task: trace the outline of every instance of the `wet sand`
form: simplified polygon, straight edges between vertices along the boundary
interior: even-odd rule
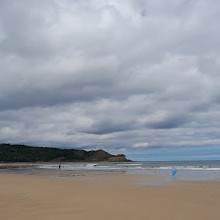
[[[33,163],[0,163],[0,169],[7,169],[22,168],[33,167],[37,165]]]
[[[220,220],[220,183],[218,180],[214,181],[174,181],[167,185],[159,186],[143,186],[138,184],[141,180],[152,177],[123,174],[112,174],[100,175],[92,174],[75,176],[71,178],[59,178],[44,176],[31,176],[19,174],[10,174],[0,173],[0,219],[7,220],[24,220],[28,219],[37,220],[75,219],[79,220],[83,219],[100,220],[106,219],[129,220],[144,220],[148,219],[155,220],[177,220],[181,219],[188,220]]]

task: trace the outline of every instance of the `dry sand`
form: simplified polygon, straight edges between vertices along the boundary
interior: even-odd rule
[[[184,181],[164,186],[141,186],[135,185],[137,177],[136,175],[116,174],[96,176],[64,178],[59,178],[6,174],[0,174],[0,220],[55,220],[60,219],[67,220],[71,219],[82,220],[111,220],[173,220],[220,220],[220,181]],[[139,178],[149,178],[145,176]]]

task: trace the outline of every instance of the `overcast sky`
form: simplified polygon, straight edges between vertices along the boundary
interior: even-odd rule
[[[220,0],[192,0],[62,0],[0,0],[0,142],[15,143],[22,143],[36,146],[77,147],[87,149],[95,149],[102,148],[113,153],[123,153],[127,154],[147,152],[148,149],[158,149],[170,147],[193,149],[200,147],[215,147],[217,152],[216,146],[220,146],[220,30],[219,26],[220,16]]]

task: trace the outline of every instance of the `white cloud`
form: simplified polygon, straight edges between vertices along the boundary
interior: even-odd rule
[[[149,146],[150,145],[146,142],[142,142],[144,143],[138,143],[134,144],[134,148],[145,148]]]

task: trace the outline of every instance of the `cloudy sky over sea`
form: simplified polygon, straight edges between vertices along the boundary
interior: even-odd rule
[[[219,42],[220,36],[219,22],[220,18],[220,0],[193,0],[63,0],[0,0],[0,142],[11,143],[19,143],[37,146],[75,147],[86,149],[95,149],[102,148],[112,153],[139,154],[150,152],[164,155],[164,150],[181,149],[181,154],[192,152],[201,157],[204,149],[209,158],[220,158],[220,46]]]

